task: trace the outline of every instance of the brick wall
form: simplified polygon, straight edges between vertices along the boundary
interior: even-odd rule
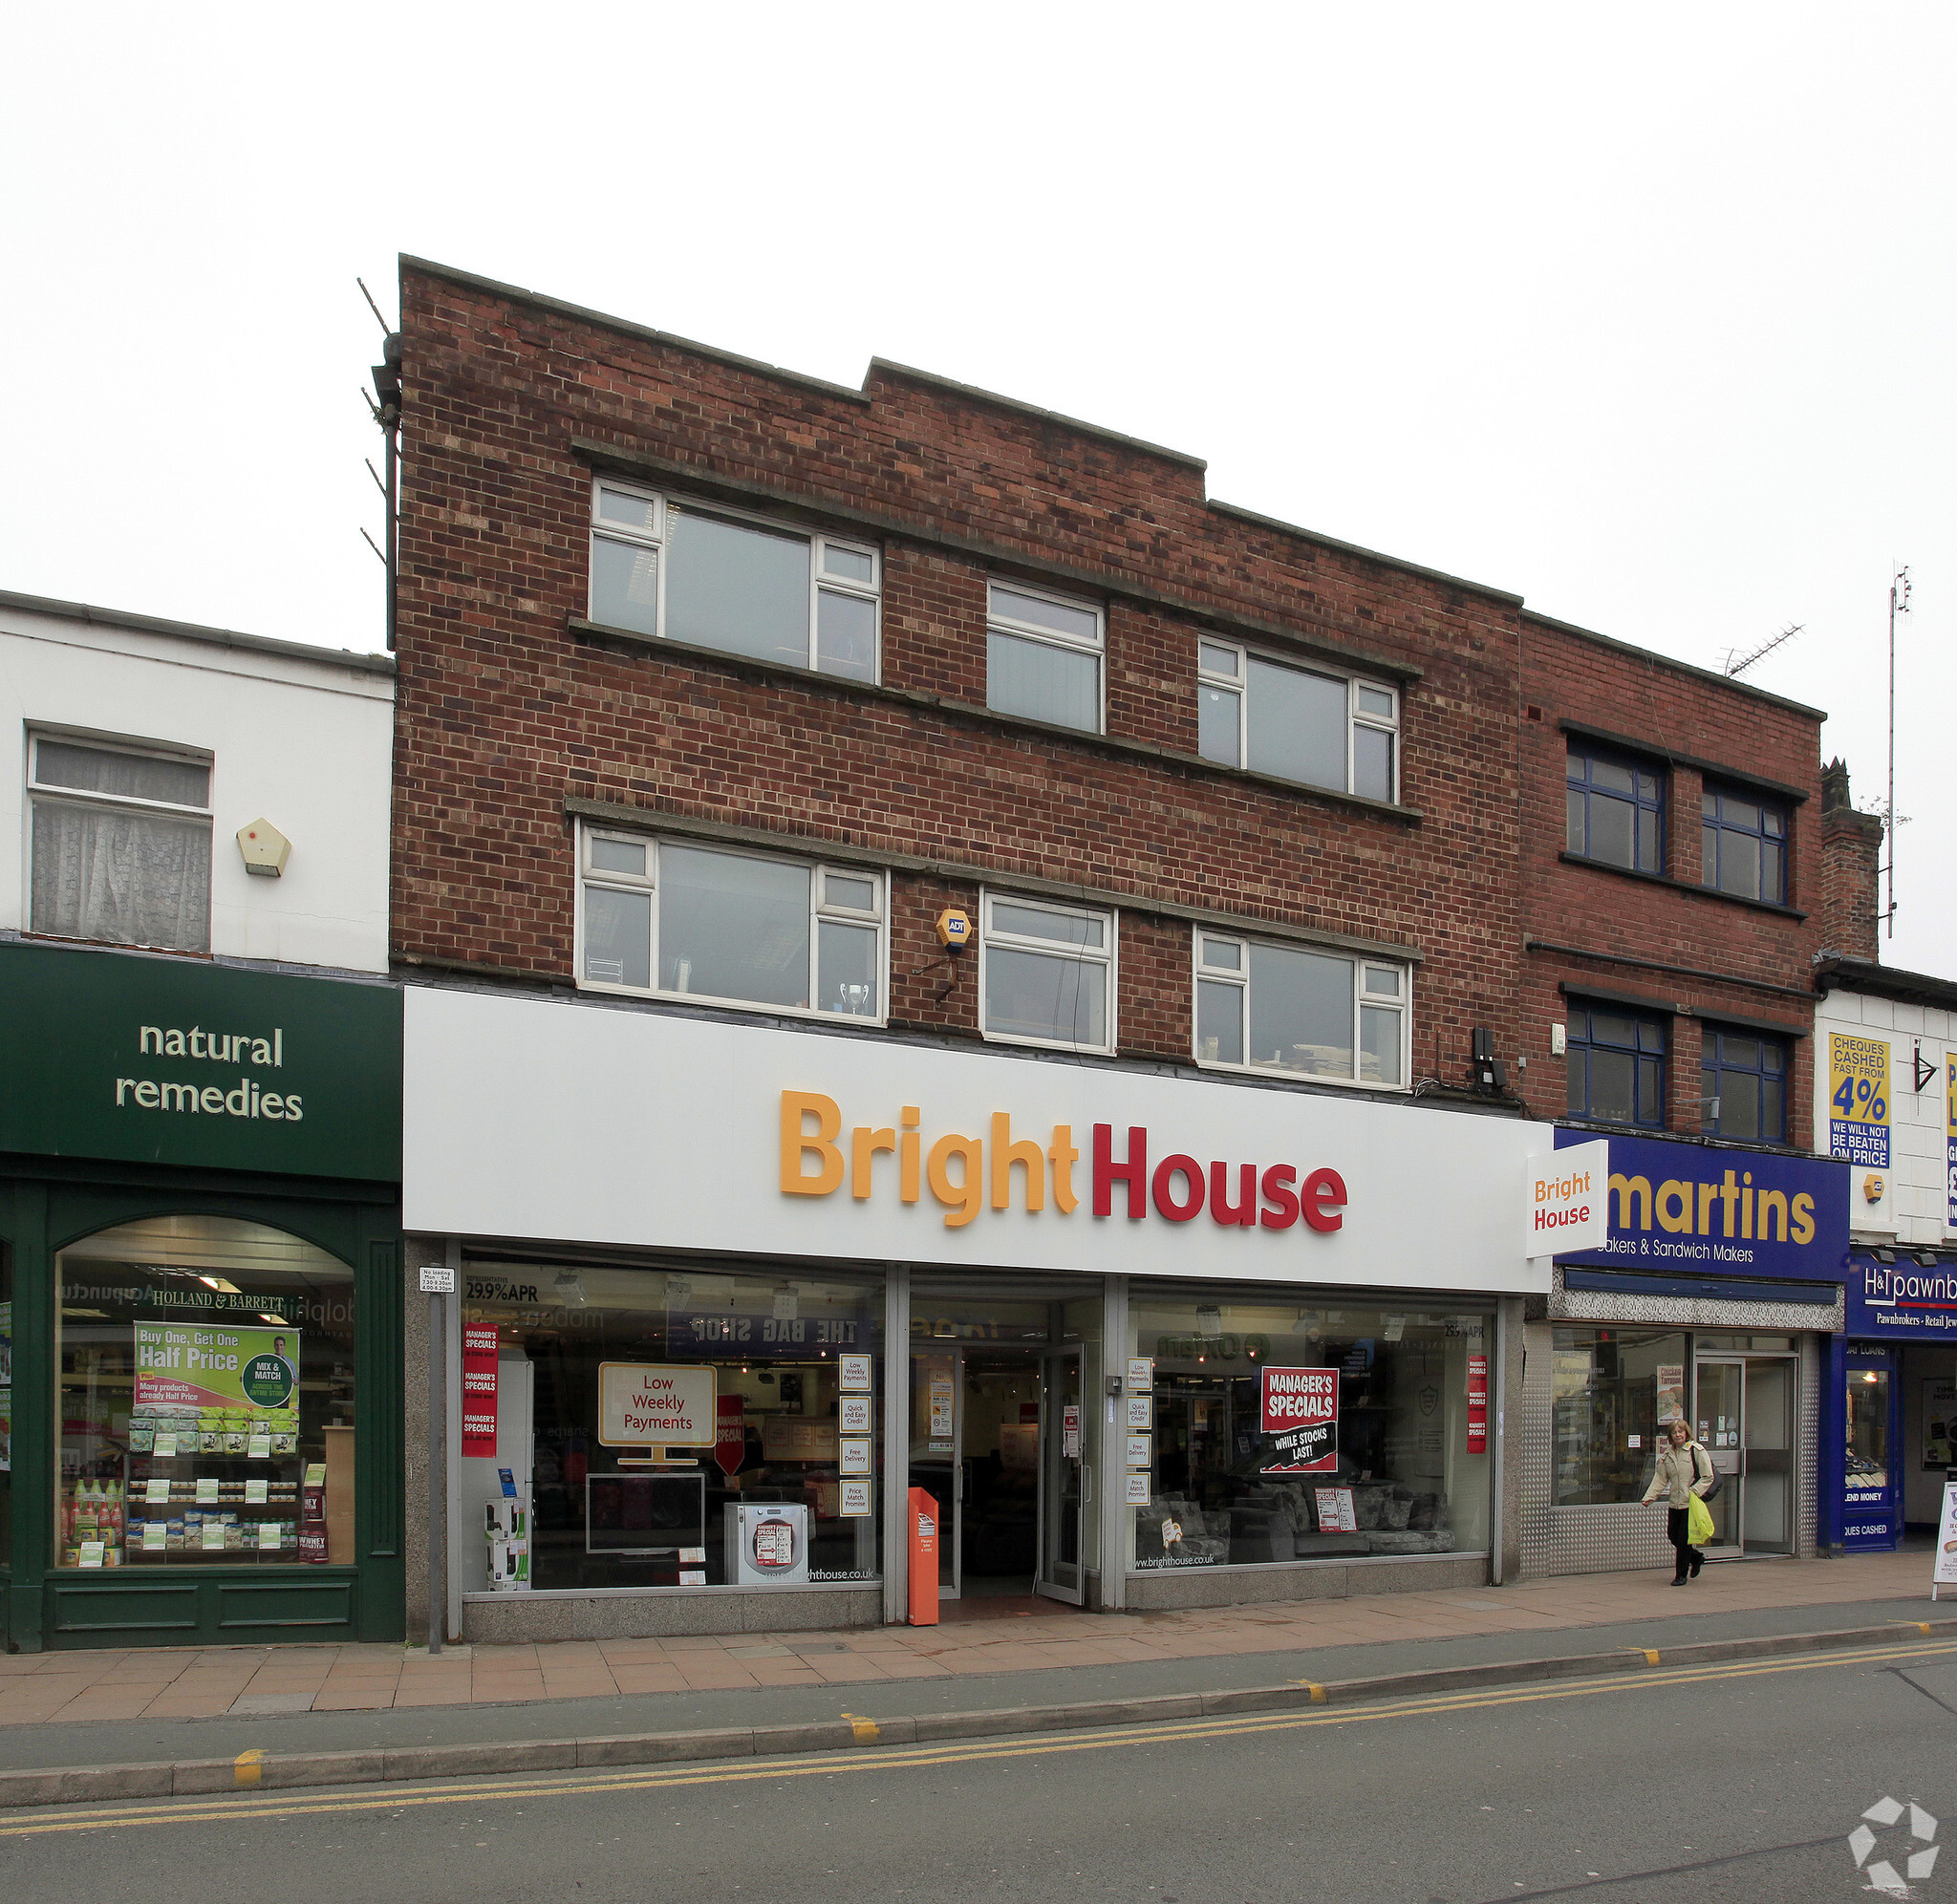
[[[929,863],[892,880],[892,1018],[976,1037],[976,973],[941,956],[931,925],[942,906],[977,902],[969,867],[1130,894],[1120,935],[1119,1045],[1138,1057],[1187,1059],[1191,1044],[1190,923],[1151,907],[1187,907],[1416,950],[1413,1072],[1464,1082],[1473,1027],[1489,1025],[1535,1115],[1560,1112],[1564,1079],[1546,1054],[1564,977],[1685,1005],[1671,1076],[1673,1126],[1697,1128],[1696,1015],[1723,1013],[1801,1026],[1820,865],[1815,802],[1795,802],[1793,909],[1748,908],[1697,890],[1697,824],[1675,824],[1669,881],[1641,881],[1559,863],[1566,719],[1627,734],[1669,754],[1673,816],[1696,816],[1701,759],[1814,793],[1817,717],[1793,705],[1524,613],[1517,599],[1304,535],[1207,500],[1199,462],[879,362],[852,392],[404,260],[401,283],[404,407],[394,931],[398,958],[571,983],[574,872],[568,798],[866,848]],[[609,636],[586,627],[591,481],[599,466],[878,542],[884,555],[882,683],[876,689]],[[1197,763],[1194,663],[1200,634],[1249,634],[1277,652],[1403,676],[1402,814]],[[984,714],[986,576],[1021,574],[1107,604],[1107,738],[1066,735]],[[1614,957],[1721,973],[1708,981],[1610,963]],[[1581,948],[1588,957],[1522,951],[1529,936]]]
[[[1883,824],[1879,817],[1853,809],[1847,765],[1837,758],[1822,770],[1821,784],[1819,894],[1817,904],[1821,943],[1829,951],[1874,962],[1880,958],[1879,909],[1881,906],[1880,871],[1883,849]]]
[[[876,365],[861,396],[613,328],[412,267],[402,273],[405,405],[395,884],[397,955],[570,980],[574,878],[566,797],[707,819],[1138,895],[1121,934],[1120,1045],[1182,1059],[1191,1051],[1189,925],[1148,915],[1151,899],[1417,949],[1415,1051],[1462,1081],[1473,1024],[1514,1039],[1516,603],[1210,508],[1198,465]],[[826,508],[874,513],[918,531],[885,533],[883,683],[908,700],[725,659],[619,645],[575,628],[586,612],[591,455],[574,438],[687,467],[699,481],[765,485],[817,524]],[[1402,798],[1415,819],[1143,750],[1196,751],[1195,640],[1214,618],[1278,622],[1300,641],[1363,652],[1406,671]],[[1107,728],[1109,745],[983,716],[985,579],[1015,563],[1065,566],[1108,605]],[[892,1016],[905,1022],[976,1031],[972,973],[948,992],[930,925],[938,908],[977,893],[933,877],[898,876],[892,887]]]
[[[1810,1140],[1812,956],[1819,948],[1823,880],[1817,748],[1819,713],[1526,613],[1523,619],[1523,906],[1526,936],[1537,946],[1522,960],[1526,1096],[1537,1116],[1561,1115],[1568,1100],[1564,1060],[1551,1058],[1549,1027],[1569,1017],[1568,987],[1637,1001],[1672,1016],[1666,1128],[1686,1134],[1700,1131],[1700,1043],[1708,1020],[1783,1026],[1791,1038],[1788,1139],[1804,1148]],[[1616,736],[1653,763],[1666,782],[1666,874],[1656,879],[1571,861],[1566,852],[1565,773],[1573,728],[1580,738]],[[1756,906],[1709,890],[1701,885],[1701,792],[1721,767],[1767,783],[1790,816],[1787,907]]]

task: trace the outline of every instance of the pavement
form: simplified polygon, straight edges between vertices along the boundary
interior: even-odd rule
[[[10,1904],[145,1904],[218,1873],[269,1874],[348,1904],[630,1904],[673,1891],[699,1904],[799,1904],[813,1894],[935,1904],[1490,1904],[1602,1894],[1615,1904],[1823,1904],[1871,1895],[1948,1896],[1939,1822],[1957,1817],[1957,1640],[1902,1622],[1909,1637],[1872,1646],[1636,1668],[1608,1679],[1539,1679],[1355,1703],[1212,1711],[1092,1721],[1092,1729],[852,1745],[677,1764],[541,1760],[503,1776],[465,1766],[388,1785],[330,1780],[251,1783],[151,1785],[0,1810],[0,1855]]]
[[[0,1657],[0,1769],[233,1757],[242,1751],[332,1751],[560,1739],[766,1723],[834,1722],[1180,1694],[1567,1658],[1615,1650],[1940,1621],[1946,1610],[1928,1601],[1926,1552],[1718,1564],[1677,1592],[1663,1572],[1566,1576],[1520,1585],[1168,1614],[1097,1615],[1022,1602],[971,1602],[941,1626],[488,1647],[438,1657],[388,1646],[309,1646],[49,1653]]]

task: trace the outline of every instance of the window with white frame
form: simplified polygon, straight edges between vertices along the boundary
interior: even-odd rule
[[[588,826],[580,832],[582,866],[578,970],[583,986],[879,1020],[884,1016],[884,875],[878,870],[790,860]]]
[[[1399,692],[1388,683],[1328,675],[1280,663],[1239,646],[1204,639],[1198,642],[1198,752],[1207,759],[1385,802],[1397,801]]]
[[[589,613],[593,623],[868,681],[877,679],[880,558],[877,548],[600,478],[593,481]]]
[[[1113,1043],[1113,969],[1115,921],[1112,913],[987,893],[981,903],[981,976],[983,1030],[987,1038],[1083,1050],[1108,1051]]]
[[[28,788],[31,818],[29,922],[33,932],[97,942],[202,952],[210,951],[211,765],[209,759],[126,743],[35,734],[29,737]]]
[[[1202,1064],[1266,1070],[1388,1087],[1406,1084],[1409,971],[1402,965],[1198,931],[1196,937],[1195,1056]]]
[[[1092,604],[1071,601],[1016,583],[993,581],[988,588],[987,665],[987,707],[993,710],[1097,733],[1102,729],[1102,674],[1106,628],[1102,610]]]

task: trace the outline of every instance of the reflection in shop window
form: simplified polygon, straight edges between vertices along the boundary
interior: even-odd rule
[[[462,1432],[459,1466],[462,1523],[487,1536],[462,1548],[462,1591],[782,1586],[877,1580],[881,1459],[883,1287],[879,1279],[740,1274],[720,1270],[469,1263],[462,1273]],[[496,1528],[507,1469],[528,1551],[513,1555]]]
[[[352,1269],[306,1241],[255,1223],[199,1215],[146,1219],[96,1233],[58,1254],[59,1480],[55,1510],[56,1566],[74,1570],[355,1562],[355,1305]]]
[[[1685,1416],[1686,1337],[1681,1333],[1599,1328],[1557,1328],[1554,1333],[1554,1502],[1559,1506],[1635,1502],[1641,1499],[1654,1469],[1658,1434],[1666,1423]]]
[[[1313,1559],[1486,1551],[1490,1527],[1493,1316],[1484,1313],[1313,1308],[1224,1300],[1215,1293],[1133,1304],[1126,1492],[1133,1512],[1133,1567],[1142,1572]]]

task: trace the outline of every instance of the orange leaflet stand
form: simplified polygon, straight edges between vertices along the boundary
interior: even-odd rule
[[[938,1502],[930,1491],[914,1487],[908,1492],[909,1542],[909,1624],[937,1624],[939,1616]]]

